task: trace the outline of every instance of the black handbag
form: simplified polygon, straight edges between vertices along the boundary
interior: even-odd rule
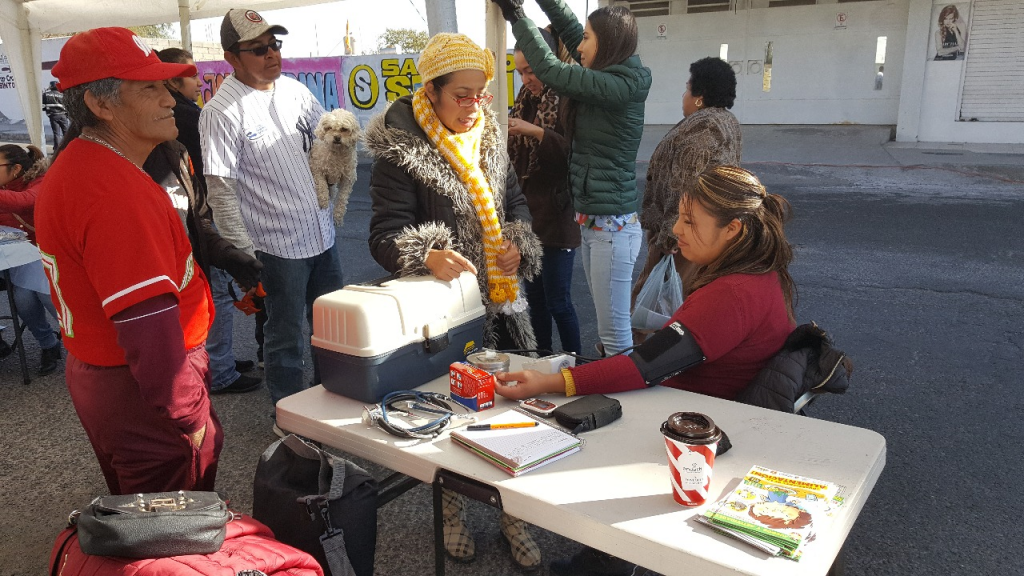
[[[598,394],[584,396],[562,405],[555,410],[553,414],[559,424],[569,429],[574,434],[596,429],[619,419],[622,415],[621,404],[615,399]]]
[[[271,445],[262,455],[255,474],[253,498],[253,517],[271,528],[278,540],[311,554],[322,566],[326,576],[373,576],[377,530],[377,484],[373,477],[360,467],[342,458],[329,454],[294,435],[290,435]]]
[[[158,558],[190,554],[210,554],[218,551],[223,543],[226,532],[226,524],[233,517],[225,503],[216,492],[180,491],[97,497],[76,516],[74,512],[71,517],[77,524],[80,546],[83,552],[90,555],[135,558]]]

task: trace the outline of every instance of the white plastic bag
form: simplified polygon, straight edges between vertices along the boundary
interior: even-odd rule
[[[657,330],[662,328],[683,302],[681,280],[675,268],[673,256],[669,254],[663,257],[654,267],[646,280],[637,297],[631,317],[631,326],[637,330]]]

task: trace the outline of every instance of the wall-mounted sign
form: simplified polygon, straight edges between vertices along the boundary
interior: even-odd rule
[[[971,5],[970,1],[961,1],[951,5],[945,0],[935,0],[932,15],[932,29],[931,48],[928,54],[928,59],[935,61],[948,61],[963,60],[965,55],[969,24],[968,20],[970,15]]]
[[[836,18],[835,22],[834,29],[847,29],[847,13],[843,12],[836,13]]]
[[[663,23],[659,24],[658,23],[657,29],[658,37],[667,37],[667,33],[668,29],[667,25]]]

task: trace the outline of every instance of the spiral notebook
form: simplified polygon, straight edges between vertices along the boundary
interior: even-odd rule
[[[516,476],[563,458],[580,450],[583,444],[580,439],[566,432],[541,421],[533,419],[516,410],[509,410],[477,424],[505,424],[537,421],[538,425],[533,427],[475,431],[462,429],[451,432],[451,437],[457,444],[469,450],[510,474]]]

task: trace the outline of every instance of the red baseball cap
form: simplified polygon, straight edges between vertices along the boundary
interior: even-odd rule
[[[59,80],[59,89],[63,90],[82,84],[106,78],[143,81],[164,80],[176,77],[191,77],[197,73],[195,65],[168,63],[162,62],[154,50],[129,29],[117,27],[108,27],[89,30],[72,36],[62,48],[58,62],[52,67],[51,74]]]

